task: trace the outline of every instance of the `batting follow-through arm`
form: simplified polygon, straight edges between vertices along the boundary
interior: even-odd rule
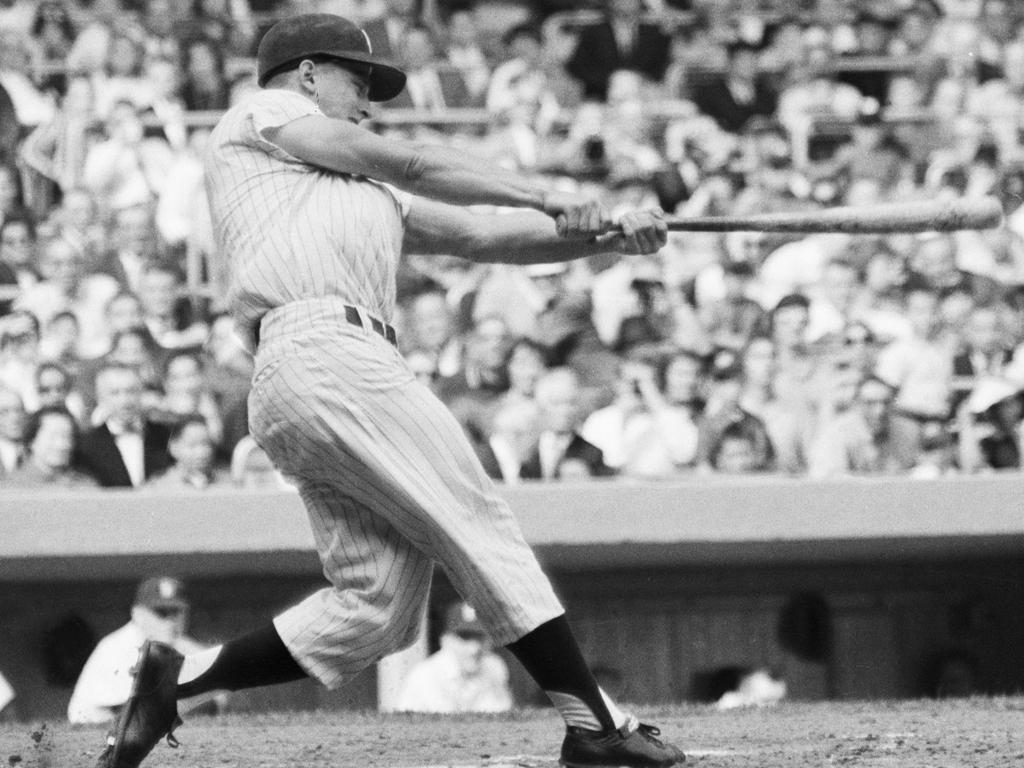
[[[597,202],[566,193],[545,191],[533,181],[462,152],[439,146],[418,144],[381,137],[353,123],[316,114],[305,116],[268,131],[268,138],[290,154],[309,164],[347,174],[360,175],[393,185],[418,196],[456,205],[482,204],[524,208],[540,211],[557,220],[557,234],[572,237],[589,237],[609,231],[611,223],[603,209]]]
[[[493,214],[477,213],[462,207],[417,197],[412,202],[406,223],[403,252],[430,254],[435,253],[456,255],[477,262],[497,262],[519,264],[559,262],[604,253],[640,254],[656,252],[666,243],[667,229],[660,211],[638,211],[624,215],[619,221],[617,231],[587,239],[568,239],[559,235],[550,217],[535,211],[516,211]]]

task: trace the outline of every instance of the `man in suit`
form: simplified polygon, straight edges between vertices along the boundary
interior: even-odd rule
[[[604,462],[602,451],[582,437],[578,431],[582,415],[579,408],[581,397],[580,388],[576,374],[569,368],[556,368],[549,371],[538,380],[535,390],[535,397],[541,410],[541,422],[544,426],[533,451],[519,470],[522,479],[561,479],[565,467],[572,464],[574,475],[579,469],[591,476],[605,476],[615,474]]]
[[[768,80],[758,69],[758,48],[742,41],[735,41],[727,46],[728,63],[725,73],[717,75],[693,90],[692,96],[699,109],[713,119],[722,129],[731,133],[737,133],[743,130],[750,118],[759,115],[767,117],[773,115],[778,101],[778,95]]]
[[[96,379],[98,410],[104,421],[84,434],[80,442],[77,463],[95,476],[103,487],[139,487],[147,479],[168,468],[173,463],[168,450],[169,430],[167,426],[147,421],[144,417],[142,403],[142,378],[134,368],[118,364],[109,364],[99,369]]]
[[[438,56],[436,39],[428,27],[418,24],[407,27],[401,37],[401,60],[407,72],[406,89],[387,104],[389,108],[411,108],[436,112],[451,108],[469,107],[471,99],[468,86],[461,71],[445,62]]]
[[[373,54],[394,62],[402,48],[402,39],[409,28],[419,23],[418,4],[417,0],[386,0],[384,12],[380,16],[366,20],[362,26],[370,42]]]
[[[586,27],[580,32],[576,49],[566,65],[567,71],[582,83],[585,99],[603,101],[607,99],[608,85],[612,74],[620,69],[634,70],[653,82],[663,78],[670,59],[670,37],[655,24],[641,21],[642,0],[606,0],[606,19],[600,23]]]

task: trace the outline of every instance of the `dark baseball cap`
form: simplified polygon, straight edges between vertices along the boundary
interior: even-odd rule
[[[457,602],[448,607],[445,616],[445,625],[444,632],[464,636],[486,636],[486,629],[480,621],[474,608],[465,602]]]
[[[178,579],[166,576],[157,576],[144,579],[137,588],[134,604],[151,609],[176,608],[180,609],[189,607],[184,584]]]
[[[369,65],[369,100],[374,101],[386,101],[398,95],[405,88],[406,74],[395,66],[373,54],[370,40],[366,33],[352,22],[340,16],[320,13],[297,15],[283,19],[272,26],[261,39],[257,52],[257,81],[262,88],[271,77],[306,58],[317,56],[326,56],[340,61]]]

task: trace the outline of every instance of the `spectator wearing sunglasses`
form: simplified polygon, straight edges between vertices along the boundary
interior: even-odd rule
[[[113,721],[129,696],[132,679],[130,668],[136,663],[140,648],[145,640],[156,640],[173,645],[179,652],[190,654],[202,650],[204,646],[186,635],[190,602],[183,582],[170,576],[153,576],[142,581],[136,591],[129,622],[100,640],[83,668],[68,705],[68,718],[71,723],[100,723]]]

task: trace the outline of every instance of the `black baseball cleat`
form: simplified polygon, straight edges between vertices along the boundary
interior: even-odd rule
[[[560,764],[566,768],[644,768],[673,766],[685,762],[685,754],[676,747],[659,740],[660,731],[656,727],[640,723],[633,716],[621,729],[606,731],[592,731],[576,727],[569,727],[561,749]]]
[[[182,723],[178,715],[176,696],[178,676],[184,657],[168,644],[147,640],[140,649],[139,658],[133,671],[133,684],[128,700],[121,710],[114,730],[108,735],[107,746],[97,759],[96,768],[136,768],[164,736],[173,748],[178,744],[171,731]]]

